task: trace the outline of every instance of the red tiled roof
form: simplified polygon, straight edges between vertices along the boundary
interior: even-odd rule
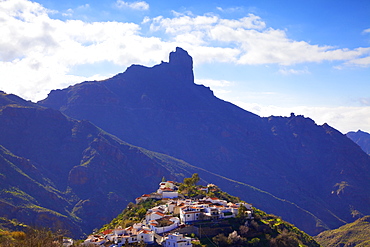
[[[164,216],[164,214],[159,212],[158,212],[153,213],[161,216]]]
[[[105,235],[109,234],[113,232],[113,230],[109,229],[104,231],[103,232],[104,236]]]

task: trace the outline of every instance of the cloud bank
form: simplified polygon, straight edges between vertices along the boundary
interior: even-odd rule
[[[142,11],[150,9],[149,8],[149,4],[144,1],[126,2],[127,1],[117,0],[116,5],[119,8],[129,8],[134,10],[138,10]]]
[[[288,38],[285,31],[268,27],[260,17],[252,14],[239,19],[224,19],[214,14],[209,14],[198,16],[173,12],[173,18],[167,18],[160,16],[152,18],[146,17],[142,23],[102,22],[86,22],[79,20],[69,20],[63,21],[49,17],[53,10],[48,10],[38,3],[25,0],[6,0],[0,2],[0,31],[2,35],[0,42],[0,73],[3,90],[16,93],[28,99],[35,100],[43,98],[49,90],[66,86],[72,83],[80,82],[75,80],[102,78],[104,72],[97,71],[86,77],[69,74],[74,66],[107,62],[124,67],[134,63],[149,65],[157,63],[160,59],[165,60],[168,53],[177,46],[181,46],[188,50],[194,59],[196,65],[213,61],[246,65],[265,64],[279,64],[285,66],[300,63],[330,61],[342,61],[343,63],[361,66],[370,66],[370,48],[338,49],[328,46],[312,45],[304,41],[296,41]],[[129,2],[117,0],[117,6],[141,10],[148,10],[150,5],[143,1]],[[142,35],[141,31],[144,26],[149,26],[152,35],[146,36]],[[280,73],[305,73],[305,71],[298,71],[283,69]]]
[[[205,63],[219,62],[240,65],[264,65],[275,64],[281,66],[279,73],[286,74],[302,74],[309,73],[308,69],[300,70],[289,69],[290,65],[306,63],[316,63],[328,61],[341,63],[341,67],[349,66],[370,67],[370,47],[361,47],[350,49],[309,43],[305,41],[293,40],[288,37],[286,30],[275,29],[267,26],[261,17],[251,14],[239,19],[225,19],[215,14],[194,15],[174,12],[171,18],[161,16],[145,17],[141,23],[119,22],[110,21],[102,22],[87,22],[80,20],[59,20],[51,17],[55,11],[47,9],[38,3],[25,0],[1,0],[0,5],[0,89],[9,93],[14,93],[24,98],[36,101],[44,98],[51,89],[60,88],[86,80],[97,80],[112,76],[104,71],[92,71],[87,76],[73,72],[75,67],[105,63],[123,67],[121,71],[128,66],[135,63],[150,66],[167,59],[169,53],[178,45],[189,51],[193,58],[196,66]],[[117,0],[116,7],[144,11],[150,8],[149,4],[143,1],[130,2]],[[225,85],[226,81],[209,81],[205,83]],[[74,10],[68,10],[66,16],[71,15]],[[149,29],[148,33],[143,34],[143,29]],[[368,29],[363,32],[369,33]]]

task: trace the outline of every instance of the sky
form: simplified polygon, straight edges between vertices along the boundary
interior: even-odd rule
[[[195,82],[210,87],[216,96],[239,106],[260,116],[289,116],[292,112],[312,119],[319,125],[326,123],[344,133],[360,130],[370,132],[370,1],[366,0],[313,0],[309,1],[291,0],[274,1],[260,0],[211,1],[199,0],[178,1],[68,0],[40,0],[36,1],[20,0],[0,0],[0,90],[17,95],[33,102],[46,98],[50,90],[63,88],[88,80],[102,80],[124,71],[132,64],[152,66],[168,59],[169,53],[182,46],[193,57]]]

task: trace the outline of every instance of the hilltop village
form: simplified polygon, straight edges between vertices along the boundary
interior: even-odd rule
[[[228,219],[237,217],[242,209],[245,219],[253,219],[253,212],[252,205],[244,202],[233,202],[217,198],[203,195],[212,194],[207,192],[217,191],[217,186],[210,184],[206,186],[200,186],[184,188],[180,191],[187,193],[180,193],[178,185],[172,181],[164,181],[160,183],[157,191],[150,194],[145,194],[135,199],[137,204],[143,203],[150,200],[155,201],[156,206],[150,208],[146,211],[145,216],[141,221],[125,228],[119,227],[112,229],[107,229],[99,234],[90,235],[84,242],[85,245],[115,247],[136,245],[141,246],[149,245],[178,247],[183,246],[193,246],[192,242],[194,239],[183,236],[186,234],[194,234],[198,236],[202,234],[210,234],[210,231],[217,231],[217,229],[208,226],[211,225],[219,224],[222,229],[222,222]],[[199,178],[193,176],[186,182],[195,184]],[[188,195],[192,193],[197,195],[194,198]],[[190,188],[197,190],[199,193],[194,193]],[[199,230],[203,225],[203,231]]]

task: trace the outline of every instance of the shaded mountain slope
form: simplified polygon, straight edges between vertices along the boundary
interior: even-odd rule
[[[347,224],[337,229],[333,230],[326,231],[319,234],[319,235],[313,238],[317,241],[324,247],[328,247],[345,246],[343,247],[352,246],[356,246],[361,247],[370,246],[370,216],[366,216],[359,219],[352,223]]]
[[[99,129],[89,122],[70,119],[58,111],[31,104],[16,96],[0,93],[0,145],[0,216],[10,219],[14,219],[32,226],[43,226],[61,229],[68,229],[73,237],[78,237],[107,222],[121,211],[127,204],[139,195],[147,192],[149,188],[156,187],[163,176],[169,179],[180,180],[196,172],[204,177],[204,183],[221,181],[225,188],[233,190],[237,187],[240,196],[247,197],[258,194],[258,201],[262,204],[273,201],[276,208],[298,211],[304,220],[313,224],[322,224],[310,214],[290,203],[245,184],[237,182],[188,164],[172,157],[130,145]]]
[[[164,175],[170,178],[175,177],[160,160],[152,158],[152,152],[127,144],[99,129],[87,121],[78,121],[70,119],[58,111],[32,105],[13,95],[7,95],[1,92],[0,98],[2,103],[0,114],[0,184],[0,216],[12,219],[14,218],[29,225],[46,226],[69,229],[74,237],[78,237],[105,223],[122,210],[125,205],[148,187],[157,186],[158,182]],[[15,97],[21,101],[15,102],[8,99]]]
[[[315,234],[322,230],[323,225],[329,228],[335,228],[347,222],[354,220],[351,213],[356,210],[364,214],[370,214],[370,192],[364,188],[370,188],[370,158],[356,145],[342,134],[328,125],[318,126],[311,119],[300,116],[262,118],[238,107],[215,97],[210,89],[194,83],[191,58],[186,51],[178,48],[170,56],[169,62],[165,62],[150,68],[134,64],[124,72],[104,81],[83,82],[65,89],[52,91],[47,98],[37,104],[60,110],[67,115],[77,119],[87,119],[103,129],[132,144],[170,155],[209,171],[243,183],[251,185],[290,201],[307,210],[322,220],[325,224],[318,226],[302,220],[302,215],[276,208],[271,201],[262,206],[262,210],[293,219],[293,223],[311,234]],[[258,194],[245,199],[252,203],[258,203]],[[219,183],[220,187],[224,188],[224,183]],[[238,192],[226,190],[234,194]]]
[[[81,233],[81,230],[73,216],[66,210],[70,203],[63,194],[54,188],[49,180],[44,176],[40,172],[30,160],[16,156],[2,146],[0,146],[0,216],[9,219],[15,219],[28,225],[39,226],[61,229],[67,229],[73,232],[77,232]]]
[[[369,155],[370,155],[370,135],[369,133],[359,130],[356,132],[349,132],[345,135],[357,144],[363,149],[363,151]]]

